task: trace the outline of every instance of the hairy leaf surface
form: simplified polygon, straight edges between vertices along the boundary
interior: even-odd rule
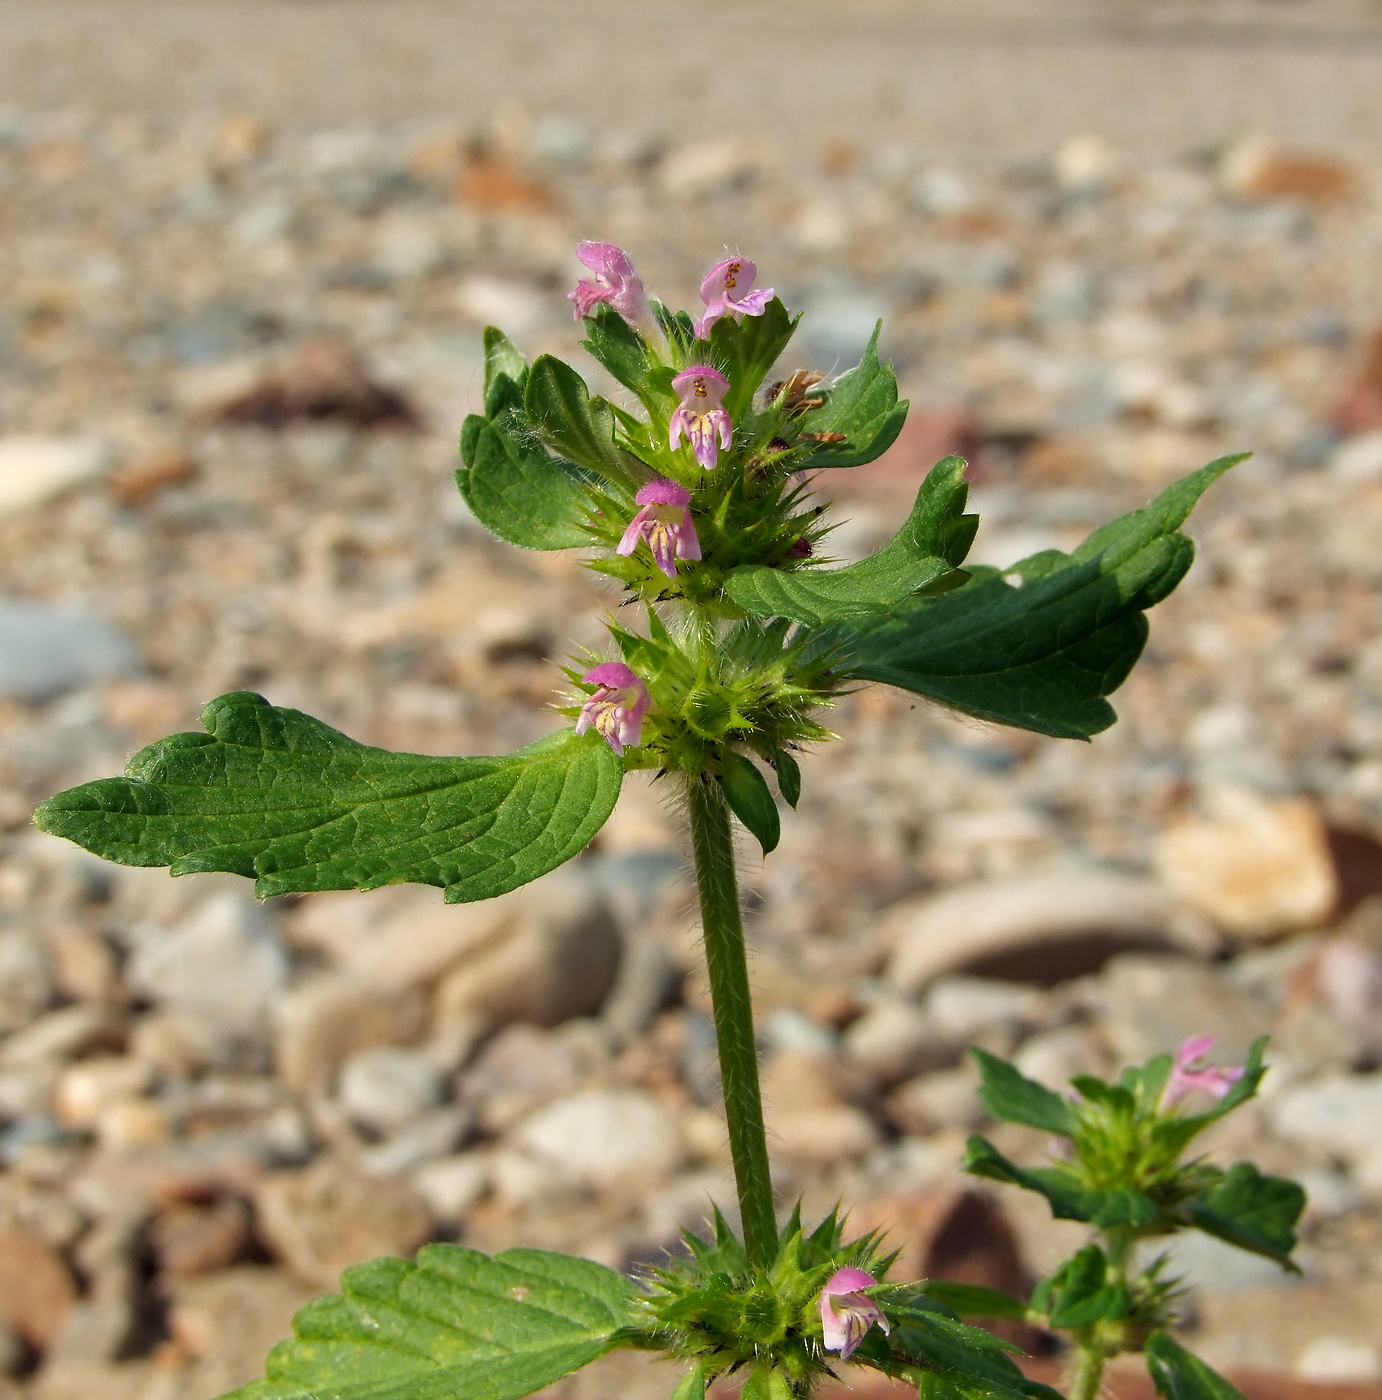
[[[499,538],[525,549],[555,550],[578,547],[590,541],[581,524],[586,515],[588,498],[579,468],[561,459],[553,458],[527,429],[524,420],[507,408],[490,420],[472,414],[466,421],[462,435],[462,453],[467,469],[456,472],[457,487],[478,521]]]
[[[1076,1120],[1071,1103],[1065,1097],[1026,1077],[1012,1064],[978,1047],[972,1047],[970,1052],[977,1064],[983,1080],[978,1097],[995,1117],[1068,1137],[1074,1136]]]
[[[968,488],[962,477],[966,465],[960,457],[948,457],[933,467],[919,490],[910,515],[897,535],[874,555],[838,569],[780,569],[754,565],[733,569],[727,576],[725,590],[729,597],[747,612],[759,617],[784,616],[814,627],[887,610],[922,588],[948,582],[961,585],[968,576],[953,569],[964,558],[977,524],[977,517],[962,515]]]
[[[1198,1228],[1240,1248],[1268,1257],[1292,1272],[1300,1272],[1290,1256],[1296,1245],[1295,1228],[1307,1200],[1303,1188],[1292,1180],[1262,1174],[1253,1163],[1241,1162],[1232,1167],[1216,1187],[1192,1207],[1191,1220]]]
[[[891,362],[879,362],[877,344],[883,323],[879,320],[860,364],[843,374],[825,394],[825,403],[800,418],[801,432],[826,436],[843,435],[843,441],[820,443],[805,461],[807,469],[855,467],[877,459],[891,446],[901,431],[908,409],[908,401],[899,401],[895,374]]]
[[[628,1279],[593,1261],[530,1249],[512,1249],[493,1257],[453,1244],[424,1246],[414,1262],[385,1257],[344,1271],[341,1294],[318,1299],[296,1314],[293,1337],[270,1352],[265,1378],[232,1393],[239,1400],[480,1400],[517,1400],[582,1367],[612,1347],[620,1329],[631,1321],[633,1289]]]
[[[428,757],[367,747],[299,711],[274,707],[258,695],[239,691],[212,701],[202,713],[206,733],[180,733],[149,746],[129,760],[124,777],[99,780],[68,790],[43,803],[34,817],[40,829],[72,840],[99,856],[132,866],[169,866],[173,875],[220,870],[255,878],[259,896],[415,882],[442,886],[450,903],[496,896],[534,879],[579,853],[605,822],[618,795],[623,766],[599,736],[560,731],[512,755],[492,757]]]
[[[849,656],[846,669],[856,677],[895,685],[982,718],[1058,737],[1087,738],[1113,724],[1116,715],[1104,697],[1120,686],[1143,649],[1149,630],[1143,612],[1165,597],[1183,577],[1193,558],[1193,543],[1177,531],[1204,490],[1243,456],[1221,458],[1171,486],[1150,505],[1103,526],[1070,555],[1053,550],[1024,559],[1009,570],[976,569],[969,584],[937,598],[909,598],[884,617],[841,625],[836,634]]]
[[[1157,1392],[1166,1400],[1244,1400],[1243,1396],[1230,1382],[1173,1340],[1166,1332],[1158,1330],[1152,1333],[1145,1346],[1147,1365]]]

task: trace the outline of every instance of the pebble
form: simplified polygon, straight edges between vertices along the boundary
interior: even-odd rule
[[[208,899],[175,927],[165,929],[150,923],[135,929],[136,942],[128,973],[134,987],[164,1007],[198,1024],[233,1047],[237,1042],[254,1041],[268,1031],[270,1008],[287,983],[291,964],[274,925],[248,894],[227,892]]]
[[[603,1189],[641,1189],[671,1174],[683,1160],[684,1148],[676,1118],[661,1102],[644,1092],[630,1088],[589,1089],[548,1105],[526,1120],[512,1135],[513,1144],[548,1164],[548,1171],[584,1186]]]
[[[399,1178],[365,1177],[335,1158],[324,1157],[303,1172],[281,1173],[265,1179],[255,1198],[257,1225],[271,1248],[305,1283],[330,1292],[338,1287],[340,1271],[348,1265],[381,1255],[409,1256],[431,1235],[431,1215],[413,1188]]]
[[[506,897],[511,916],[492,941],[450,972],[438,987],[433,1011],[439,1022],[472,1015],[495,1027],[518,1021],[548,1026],[598,1011],[614,984],[621,951],[621,937],[608,907],[581,876],[560,870]]]
[[[0,1320],[36,1351],[42,1353],[51,1345],[64,1325],[76,1299],[76,1288],[71,1272],[58,1251],[34,1235],[8,1229],[0,1234]]]
[[[1336,1153],[1354,1162],[1382,1154],[1382,1072],[1335,1077],[1287,1088],[1270,1100],[1268,1109],[1274,1131],[1283,1138],[1308,1145],[1313,1151]]]
[[[872,1007],[850,1025],[843,1038],[842,1049],[845,1058],[880,1084],[890,1085],[928,1069],[940,1068],[953,1057],[952,1045],[936,1024],[932,1016],[916,1002],[889,997]]]
[[[1174,1052],[1186,1039],[1210,1033],[1216,1037],[1215,1062],[1227,1065],[1242,1064],[1254,1040],[1271,1028],[1266,1010],[1256,999],[1232,986],[1207,966],[1181,958],[1128,954],[1112,960],[1099,982],[1101,1025],[1119,1064],[1139,1064],[1154,1055]]]
[[[488,1155],[477,1152],[468,1152],[438,1158],[419,1167],[412,1175],[413,1184],[436,1218],[446,1222],[459,1222],[485,1195],[490,1188],[491,1168]]]
[[[134,643],[121,630],[94,614],[11,599],[0,599],[0,697],[36,704],[52,700],[76,688],[133,674],[142,669],[141,657]]]
[[[215,1272],[234,1265],[247,1251],[251,1243],[251,1221],[248,1206],[241,1198],[224,1196],[208,1205],[191,1203],[177,1203],[157,1216],[150,1229],[150,1242],[160,1269],[165,1274],[178,1278]]]
[[[152,1066],[138,1058],[123,1056],[97,1056],[80,1061],[68,1067],[58,1078],[53,1095],[54,1112],[59,1121],[72,1128],[87,1130],[95,1128],[105,1112],[113,1105],[140,1095],[149,1087],[152,1077]]]
[[[1298,1379],[1314,1384],[1335,1385],[1361,1384],[1382,1381],[1382,1349],[1374,1345],[1335,1336],[1322,1336],[1309,1343],[1297,1357],[1294,1372]]]
[[[1244,939],[1261,940],[1325,922],[1338,899],[1338,885],[1324,825],[1316,805],[1305,799],[1261,800],[1243,791],[1220,793],[1214,816],[1189,819],[1167,828],[1156,847],[1157,870],[1170,887],[1228,931]]]
[[[1169,894],[1154,882],[1101,873],[1046,876],[965,886],[893,907],[887,914],[886,935],[894,945],[887,976],[900,989],[915,995],[946,972],[1003,970],[1003,975],[1058,980],[1093,970],[1115,953],[1131,948],[1171,945],[1171,904]],[[963,939],[955,937],[956,928],[965,930]]]
[[[422,1030],[426,1011],[425,998],[418,992],[381,989],[348,976],[329,974],[301,980],[276,1004],[274,1054],[277,1072],[287,1087],[297,1091],[327,1091],[334,1083],[341,1065],[353,1054],[377,1046],[414,1040]]]
[[[108,444],[98,439],[80,438],[52,438],[24,435],[0,436],[0,518],[33,508],[77,486],[101,478],[113,464],[113,455]]]
[[[399,1047],[381,1046],[356,1052],[342,1067],[339,1088],[340,1098],[347,1112],[357,1121],[379,1132],[398,1130],[438,1104],[444,1088],[437,1071],[422,1054]]]
[[[29,1024],[47,1009],[54,993],[54,981],[48,950],[35,935],[24,929],[8,929],[0,933],[0,1034],[6,1034]]]

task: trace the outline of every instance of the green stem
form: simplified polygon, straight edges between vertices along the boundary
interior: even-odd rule
[[[717,781],[704,778],[690,780],[688,798],[693,855],[697,879],[730,1147],[747,1251],[752,1264],[766,1267],[776,1253],[777,1233],[762,1107],[749,980],[729,811]]]
[[[1069,1400],[1098,1400],[1106,1358],[1103,1347],[1093,1334],[1094,1328],[1086,1328],[1081,1330],[1076,1350],[1069,1391]]]

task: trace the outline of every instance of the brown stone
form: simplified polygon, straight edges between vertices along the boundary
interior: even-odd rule
[[[1223,793],[1212,815],[1186,818],[1164,832],[1156,847],[1156,864],[1163,879],[1178,894],[1229,932],[1248,939],[1268,938],[1324,922],[1336,906],[1339,890],[1326,830],[1317,808],[1306,799],[1265,800],[1246,793]]]
[[[71,1309],[75,1296],[73,1278],[61,1256],[46,1243],[27,1233],[7,1231],[0,1234],[0,1317],[38,1351],[46,1350],[61,1328]]]
[[[189,482],[197,476],[197,464],[190,454],[179,448],[170,448],[136,458],[117,469],[108,479],[111,492],[125,505],[136,505],[167,487]]]
[[[151,1243],[161,1271],[167,1275],[184,1276],[208,1273],[230,1266],[243,1257],[250,1243],[250,1216],[246,1202],[228,1195],[210,1205],[187,1203],[174,1205],[156,1218],[151,1227]]]
[[[419,992],[380,989],[348,977],[329,976],[296,987],[284,1000],[277,1018],[275,1050],[278,1075],[289,1088],[299,1091],[328,1090],[340,1065],[354,1052],[377,1046],[411,1041],[421,1032],[426,1004]]]
[[[398,1179],[362,1177],[346,1164],[328,1157],[302,1172],[281,1173],[264,1180],[255,1201],[261,1233],[274,1252],[303,1280],[321,1289],[336,1289],[343,1268],[380,1255],[409,1256],[428,1239],[433,1229],[430,1214],[416,1191]]]

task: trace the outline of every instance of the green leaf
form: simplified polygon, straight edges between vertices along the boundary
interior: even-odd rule
[[[647,346],[636,330],[608,303],[596,303],[593,314],[584,320],[585,338],[582,345],[617,381],[641,396],[645,393],[648,387],[649,358]]]
[[[1068,1137],[1073,1137],[1077,1125],[1072,1106],[1065,1097],[1026,1077],[1012,1064],[979,1047],[972,1047],[970,1052],[977,1064],[983,1081],[978,1098],[996,1118]]]
[[[1117,1320],[1130,1312],[1131,1300],[1127,1287],[1107,1284],[1107,1260],[1101,1249],[1093,1243],[1080,1250],[1058,1270],[1052,1281],[1055,1301],[1048,1314],[1052,1328],[1068,1329],[1082,1327],[1106,1320]]]
[[[1166,1400],[1245,1400],[1237,1388],[1198,1358],[1180,1346],[1165,1331],[1157,1330],[1150,1335],[1145,1346],[1147,1365],[1157,1392]]]
[[[711,352],[710,361],[726,375],[730,385],[723,403],[736,426],[752,405],[756,392],[791,340],[801,316],[791,317],[780,299],[774,297],[759,316],[745,316],[738,322],[731,316],[723,316],[711,327],[710,340]]]
[[[897,686],[985,719],[1058,737],[1087,738],[1114,723],[1115,712],[1104,698],[1123,682],[1146,642],[1148,627],[1143,612],[1166,596],[1182,578],[1193,558],[1193,543],[1176,531],[1205,489],[1243,456],[1224,457],[1175,484],[1148,506],[1101,527],[1070,556],[1053,550],[1023,560],[1005,573],[983,568],[963,588],[936,598],[916,597],[902,602],[888,616],[841,625],[833,639],[846,649],[848,674]]]
[[[776,805],[762,773],[750,759],[733,750],[726,750],[722,761],[721,782],[725,797],[732,811],[759,842],[765,855],[774,850],[780,840],[780,819]]]
[[[680,1380],[672,1393],[670,1400],[705,1400],[707,1385],[709,1378],[707,1368],[703,1362],[696,1361]]]
[[[499,538],[525,549],[555,550],[578,547],[590,541],[581,524],[587,515],[588,498],[579,468],[553,456],[527,432],[523,421],[511,410],[502,410],[492,421],[473,415],[467,419],[462,435],[462,452],[467,469],[456,472],[457,487],[478,521]]]
[[[1241,1162],[1232,1167],[1218,1184],[1191,1208],[1191,1221],[1197,1228],[1240,1248],[1270,1258],[1291,1272],[1300,1272],[1289,1256],[1297,1244],[1295,1229],[1305,1205],[1307,1195],[1298,1183],[1285,1178],[1263,1175],[1253,1163]]]
[[[825,404],[800,418],[801,432],[821,434],[844,434],[844,441],[820,444],[805,461],[806,469],[851,467],[871,462],[890,448],[900,432],[908,410],[907,400],[899,402],[896,378],[891,362],[880,362],[876,348],[883,323],[879,320],[860,364],[845,373],[825,395]]]
[[[492,326],[485,328],[483,338],[485,361],[485,376],[484,387],[485,415],[492,418],[505,408],[521,409],[528,368],[526,360],[501,329]]]
[[[524,394],[524,409],[536,433],[562,456],[613,481],[631,485],[637,480],[613,438],[614,418],[610,406],[601,399],[591,399],[587,386],[574,369],[553,356],[543,355],[530,368]]]
[[[592,1261],[536,1250],[512,1249],[493,1258],[461,1246],[435,1243],[420,1250],[415,1262],[382,1258],[344,1271],[341,1294],[314,1301],[294,1317],[294,1338],[277,1346],[267,1359],[266,1378],[232,1393],[239,1400],[381,1400],[517,1400],[577,1370],[617,1344],[618,1331],[632,1321],[634,1288],[625,1277]]]
[[[220,870],[255,878],[258,896],[414,882],[442,886],[449,904],[492,897],[529,882],[576,855],[604,824],[618,795],[623,766],[600,737],[559,731],[512,755],[493,757],[430,757],[370,748],[295,710],[274,707],[258,695],[239,691],[211,701],[201,715],[207,733],[179,733],[145,748],[128,762],[125,777],[91,781],[42,803],[33,820],[41,830],[69,839],[100,856],[130,866],[169,866],[173,875]]]
[[[889,1343],[892,1356],[901,1361],[940,1370],[964,1382],[980,1384],[1003,1395],[1025,1395],[1027,1382],[1009,1354],[1019,1349],[987,1332],[960,1322],[945,1308],[914,1286],[901,1295],[882,1291],[874,1295],[892,1327]]]
[[[654,297],[651,304],[655,318],[666,335],[673,350],[682,358],[689,354],[695,342],[694,321],[686,311],[673,311]]]
[[[1152,1220],[1157,1212],[1155,1203],[1142,1192],[1131,1190],[1102,1191],[1084,1188],[1073,1171],[1065,1167],[1019,1168],[981,1136],[973,1134],[968,1140],[963,1169],[973,1175],[1023,1187],[1045,1196],[1056,1218],[1088,1221],[1104,1229],[1126,1224],[1140,1226]]]
[[[1002,1317],[1021,1319],[1027,1315],[1027,1305],[1010,1294],[980,1285],[947,1280],[928,1280],[922,1285],[926,1294],[964,1318],[973,1317],[979,1318]]]
[[[936,582],[952,571],[951,557],[958,551],[961,559],[973,532],[973,517],[960,517],[968,487],[963,480],[964,460],[952,456],[935,465],[922,484],[908,518],[896,536],[874,555],[838,569],[780,569],[751,564],[729,571],[724,590],[744,610],[759,617],[784,616],[814,627],[888,610],[913,593]],[[972,523],[956,533],[957,520],[966,518]]]
[[[773,764],[777,777],[779,790],[783,798],[794,810],[798,806],[801,792],[801,775],[799,766],[791,753],[784,749],[774,751]]]

